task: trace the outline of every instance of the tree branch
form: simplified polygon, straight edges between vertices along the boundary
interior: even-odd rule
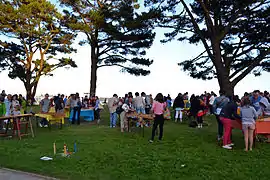
[[[209,10],[206,8],[205,3],[202,2],[202,0],[197,0],[197,1],[201,6],[205,15],[206,23],[207,26],[210,31],[210,33],[215,33],[214,25],[210,16]]]
[[[197,32],[198,33],[203,44],[208,54],[211,59],[214,59],[214,57],[210,50],[210,48],[207,43],[205,39],[204,38],[203,34],[202,34],[198,24],[197,23],[190,10],[187,5],[184,1],[185,0],[180,0],[187,12],[190,17],[195,30],[195,32]]]
[[[125,66],[118,64],[106,64],[98,66],[97,67],[97,68],[106,67],[114,66],[118,66],[123,68],[127,68]]]
[[[267,50],[263,52],[254,59],[253,63],[250,63],[252,64],[248,66],[246,70],[237,77],[232,81],[232,85],[234,86],[246,76],[257,66],[258,66],[263,59],[268,55],[269,55],[270,52],[270,48],[268,49]]]
[[[243,41],[244,39],[244,37],[239,37],[240,39],[238,46],[233,54],[233,56],[231,57],[236,58],[236,56],[240,49]]]

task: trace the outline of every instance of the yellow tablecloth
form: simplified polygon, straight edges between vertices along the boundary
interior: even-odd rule
[[[66,119],[67,118],[69,118],[70,114],[70,109],[69,108],[65,108],[64,111]],[[49,113],[55,113],[55,108],[50,108]]]
[[[51,121],[51,123],[55,123],[55,121],[60,121],[60,119],[63,125],[65,121],[64,120],[64,116],[62,115],[52,114],[48,114],[38,113],[40,114],[35,114],[36,117],[45,118],[46,118],[47,121]]]

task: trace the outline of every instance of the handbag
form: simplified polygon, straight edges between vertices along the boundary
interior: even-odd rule
[[[165,110],[163,115],[164,117],[164,119],[169,120],[171,119],[170,111],[167,107],[166,110]]]

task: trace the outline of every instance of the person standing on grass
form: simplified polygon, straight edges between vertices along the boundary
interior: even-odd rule
[[[40,105],[40,109],[41,113],[48,113],[50,109],[51,103],[49,98],[49,94],[45,94],[45,98],[41,100]],[[40,127],[48,127],[48,122],[46,118],[42,118],[41,122],[39,123]]]
[[[173,108],[175,111],[175,122],[179,121],[182,122],[182,110],[184,109],[184,105],[185,106],[183,97],[181,93],[179,93],[177,97],[175,99],[173,103]]]
[[[202,128],[203,120],[202,118],[203,114],[202,114],[204,106],[202,104],[199,96],[192,95],[191,100],[190,98],[191,104],[191,106],[189,110],[190,112],[190,116],[194,118],[196,118],[197,124],[198,124],[198,128]]]
[[[79,93],[75,93],[77,94],[73,94],[70,101],[70,107],[73,111],[72,124],[75,124],[76,119],[77,120],[77,124],[80,125],[80,114],[82,106],[82,103],[80,98]],[[77,118],[76,116],[77,114]]]
[[[119,101],[118,103],[118,97],[115,93],[113,96],[113,97],[108,99],[108,106],[110,114],[110,126],[111,128],[115,128],[116,127],[117,117],[116,109],[117,109]]]
[[[145,98],[145,112],[146,114],[150,114],[151,106],[151,101],[150,103],[151,100],[149,95],[146,95],[143,91],[142,96],[146,97]]]
[[[6,114],[6,107],[4,101],[4,97],[2,96],[0,96],[0,117],[7,115]],[[0,129],[4,128],[3,123],[3,121],[0,121]]]
[[[100,101],[97,95],[95,98],[95,104],[94,109],[95,119],[97,120],[97,124],[101,123],[100,122],[100,109],[101,111],[100,106]]]
[[[221,122],[219,117],[220,115],[220,113],[222,109],[230,100],[226,97],[224,92],[220,90],[220,92],[219,90],[220,96],[215,99],[213,105],[213,111],[215,114],[218,125],[218,141],[220,141],[222,139],[223,135],[223,126],[222,122]]]
[[[231,97],[230,98],[230,102],[225,105],[222,109],[220,113],[220,120],[222,123],[224,127],[224,130],[223,145],[222,147],[226,149],[232,149],[233,144],[234,145],[231,140],[232,130],[231,122],[232,120],[241,119],[241,118],[237,113],[238,106],[236,102],[237,101],[237,97],[235,96]]]
[[[136,97],[134,101],[135,101],[135,105],[136,111],[138,114],[142,113],[140,114],[145,114],[145,102],[142,96],[140,96],[140,95],[137,91],[135,94]]]
[[[260,92],[259,90],[255,90],[250,98],[251,104],[255,109],[258,115],[261,116],[262,114],[262,112],[260,102],[262,98],[261,94],[260,96]]]
[[[121,132],[127,131],[128,130],[128,126],[127,113],[135,111],[132,103],[132,98],[128,98],[128,102],[127,103],[125,102],[122,106],[123,111],[121,112],[120,116],[120,120]]]
[[[213,109],[213,105],[215,100],[217,96],[212,90],[211,92],[211,96],[209,100],[209,106],[210,114],[214,114]]]
[[[159,134],[159,140],[162,140],[163,135],[163,131],[164,119],[163,115],[166,108],[166,103],[164,103],[164,98],[162,94],[160,93],[158,93],[152,106],[152,111],[154,115],[154,122],[153,126],[151,139],[149,141],[151,144],[154,140],[155,135],[157,128],[158,124],[160,129]]]
[[[249,150],[252,151],[253,144],[253,140],[255,127],[255,120],[258,118],[257,113],[254,107],[251,106],[251,103],[249,99],[244,99],[243,102],[243,107],[242,107],[240,112],[241,116],[242,124],[242,128],[244,133],[245,147],[245,151],[248,151],[248,143],[249,145]]]

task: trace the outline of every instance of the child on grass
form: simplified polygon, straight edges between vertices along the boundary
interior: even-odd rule
[[[21,115],[21,110],[20,105],[16,105],[14,108],[13,112],[12,113],[13,116]],[[15,123],[13,120],[13,123],[15,127],[14,128],[15,132],[14,132],[16,135],[16,131],[20,131],[21,128],[20,127],[20,118],[17,118],[18,126],[19,128],[17,128],[16,120]]]
[[[251,103],[249,99],[244,99],[243,102],[243,107],[241,108],[241,112],[242,128],[244,133],[245,145],[245,151],[248,151],[248,144],[249,146],[249,150],[252,151],[253,144],[253,140],[255,127],[255,121],[258,117],[255,108],[251,106]]]

